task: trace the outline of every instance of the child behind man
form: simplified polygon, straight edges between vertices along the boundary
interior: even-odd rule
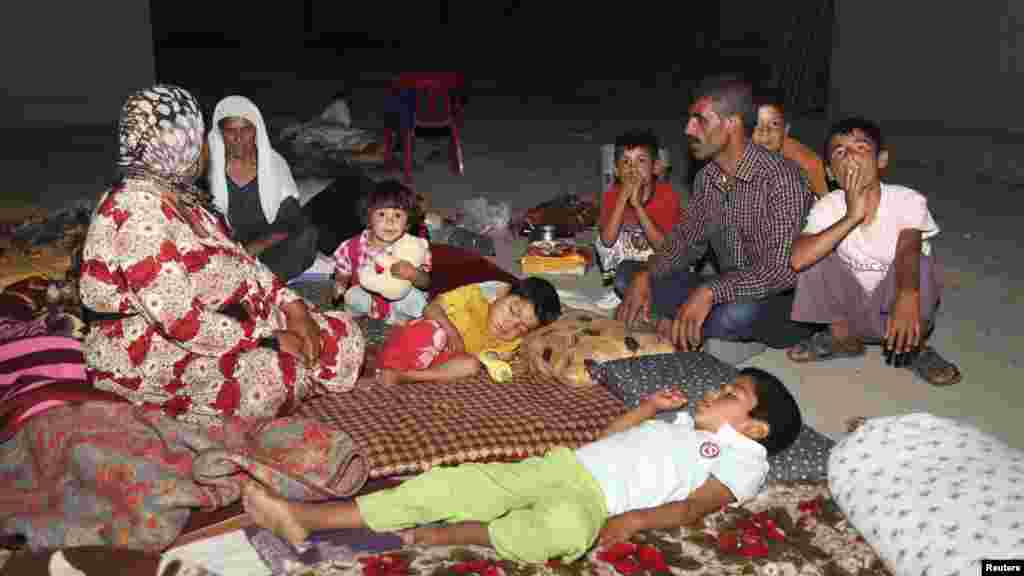
[[[476,374],[481,367],[480,354],[490,353],[500,360],[507,360],[518,348],[524,335],[533,329],[557,320],[561,313],[560,299],[554,286],[545,279],[530,277],[511,285],[498,281],[470,284],[438,295],[424,311],[424,318],[392,330],[377,357],[378,381],[385,385],[411,381],[451,381]]]
[[[826,178],[825,164],[815,151],[789,135],[790,124],[786,117],[784,99],[781,92],[765,89],[755,96],[755,108],[757,116],[757,122],[752,135],[752,141],[797,163],[804,172],[811,192],[818,198],[825,196],[830,191]]]
[[[400,534],[407,544],[493,546],[502,557],[539,564],[556,557],[568,563],[585,554],[595,541],[605,544],[629,540],[637,531],[670,528],[694,523],[729,503],[746,501],[757,494],[768,471],[767,457],[793,444],[803,424],[795,399],[776,377],[760,369],[747,368],[732,382],[706,394],[692,416],[682,410],[671,423],[654,418],[656,412],[684,407],[688,400],[677,390],[658,392],[612,423],[601,438],[574,451],[564,447],[515,463],[468,464],[434,468],[392,489],[368,494],[346,502],[324,504],[291,502],[274,497],[255,485],[247,485],[243,493],[244,506],[254,521],[295,543],[305,540],[311,531],[367,526],[376,531],[405,530]],[[449,524],[438,527],[421,526],[438,520]]]
[[[335,298],[343,298],[346,311],[356,315],[367,315],[374,319],[383,319],[389,324],[400,324],[421,317],[426,305],[432,264],[428,241],[421,238],[409,237],[420,242],[426,252],[423,264],[418,267],[403,259],[391,265],[391,275],[395,278],[411,282],[412,288],[404,298],[391,301],[358,285],[360,268],[374,265],[377,258],[388,253],[390,248],[406,236],[411,214],[417,209],[415,195],[409,188],[397,181],[389,180],[379,182],[365,200],[365,214],[366,231],[341,243],[334,253],[335,267]]]

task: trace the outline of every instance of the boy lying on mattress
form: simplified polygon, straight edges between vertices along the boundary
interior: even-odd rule
[[[627,540],[638,531],[692,524],[729,503],[740,503],[757,495],[768,470],[767,457],[792,445],[803,424],[795,399],[777,378],[761,369],[747,368],[732,382],[706,394],[696,407],[693,418],[683,409],[670,422],[653,417],[660,411],[678,409],[688,401],[677,389],[656,393],[609,425],[601,438],[574,451],[564,447],[515,463],[466,464],[432,469],[393,488],[334,503],[307,503],[282,500],[252,482],[244,487],[243,500],[248,513],[255,522],[297,545],[313,531],[366,526],[377,532],[399,530],[404,543],[423,545],[480,545],[493,547],[502,557],[522,562],[543,563],[554,557],[568,563],[582,556],[598,540],[602,545]],[[424,526],[440,520],[444,525]]]
[[[467,285],[438,295],[424,310],[422,317],[392,330],[377,357],[378,382],[384,385],[415,381],[452,381],[477,374],[484,360],[493,366],[509,359],[518,348],[524,335],[535,328],[551,323],[561,315],[560,299],[554,286],[545,279],[529,277],[514,285],[494,281]]]

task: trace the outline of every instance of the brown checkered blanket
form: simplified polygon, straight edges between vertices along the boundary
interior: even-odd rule
[[[300,415],[325,421],[345,431],[369,458],[371,478],[420,473],[433,466],[486,461],[509,461],[542,454],[554,446],[577,447],[594,440],[610,421],[626,411],[624,405],[602,386],[573,388],[533,375],[523,360],[517,358],[513,363],[514,376],[511,381],[499,384],[492,381],[485,370],[475,377],[448,384],[421,383],[353,391],[345,394],[323,395],[306,401],[299,408]]]

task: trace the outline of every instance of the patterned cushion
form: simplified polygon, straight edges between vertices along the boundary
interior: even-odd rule
[[[532,332],[525,337],[522,347],[523,355],[527,357],[533,370],[544,377],[554,378],[569,386],[591,386],[595,384],[586,367],[593,362],[602,362],[623,358],[665,353],[674,349],[670,342],[654,332],[642,332],[629,330],[624,322],[583,311],[567,311],[556,322]]]
[[[829,486],[837,504],[895,574],[983,574],[980,559],[1024,559],[1024,453],[967,424],[922,413],[871,419],[836,445],[829,460]]]
[[[695,400],[700,399],[706,392],[733,380],[739,372],[737,368],[703,352],[678,352],[606,362],[591,367],[592,377],[604,385],[630,408],[637,406],[643,397],[662,389],[675,386],[683,386],[691,403],[685,408],[693,414]],[[826,478],[828,455],[834,441],[805,425],[795,443],[787,449],[769,458],[768,481],[807,480],[821,480]],[[668,411],[658,416],[667,419],[675,417]]]
[[[419,473],[434,466],[486,461],[508,461],[541,454],[556,446],[577,447],[593,440],[615,418],[624,412],[623,405],[603,387],[571,388],[550,380],[542,380],[531,374],[521,359],[512,361],[514,375],[511,381],[496,385],[484,370],[474,377],[443,385],[432,383],[413,383],[387,388],[357,389],[343,395],[325,395],[305,401],[298,409],[300,415],[324,421],[346,432],[370,461],[370,478]]]

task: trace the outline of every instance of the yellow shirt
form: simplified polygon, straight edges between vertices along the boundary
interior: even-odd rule
[[[466,353],[476,355],[485,351],[492,351],[502,354],[513,352],[520,346],[522,339],[518,338],[512,341],[502,340],[492,335],[488,328],[488,317],[492,303],[485,295],[479,284],[471,284],[443,293],[437,297],[448,318],[463,339]]]

